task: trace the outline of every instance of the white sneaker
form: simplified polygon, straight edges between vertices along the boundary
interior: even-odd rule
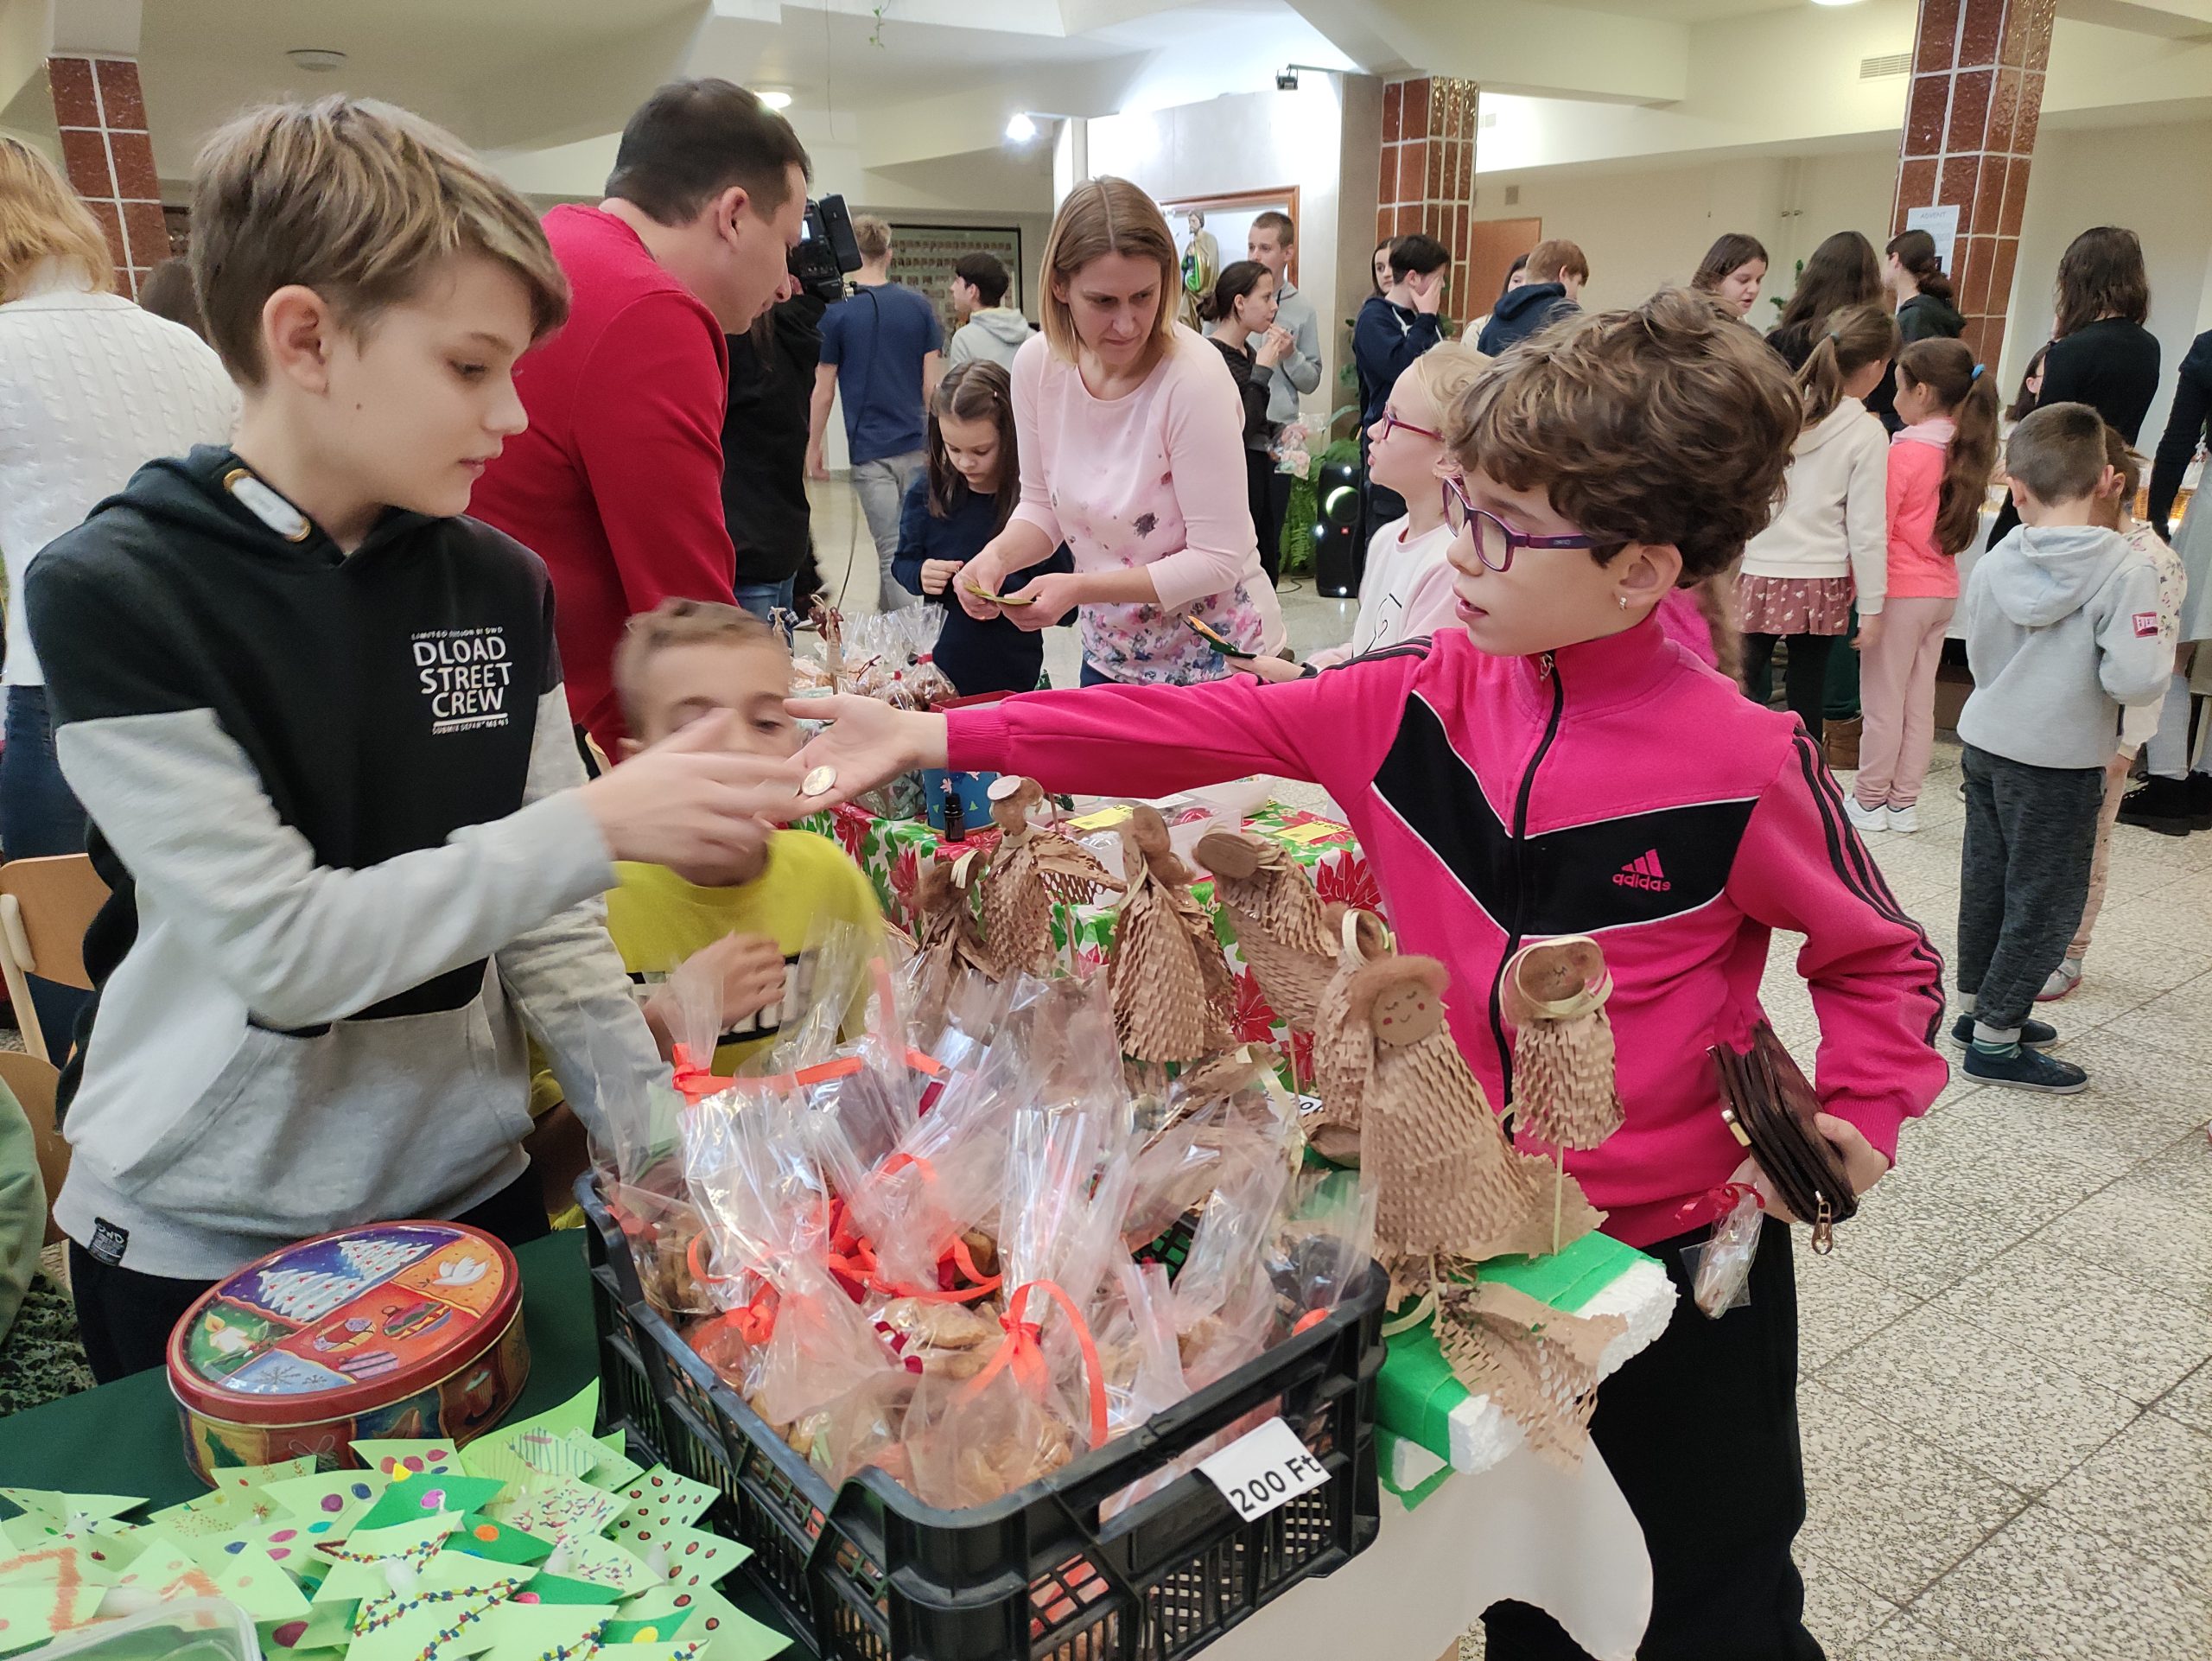
[[[1845,800],[1847,815],[1853,827],[1863,835],[1885,831],[1892,827],[1889,809],[1879,806],[1870,808],[1861,805],[1853,796],[1847,795]]]
[[[1887,810],[1887,830],[1893,833],[1911,834],[1917,830],[1916,805],[1900,806],[1892,805]]]

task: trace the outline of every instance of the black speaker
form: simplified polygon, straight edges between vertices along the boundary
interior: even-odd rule
[[[1317,589],[1324,595],[1338,598],[1356,597],[1363,573],[1364,547],[1360,536],[1362,516],[1360,468],[1354,462],[1333,461],[1324,466],[1316,484],[1317,520],[1313,531]]]

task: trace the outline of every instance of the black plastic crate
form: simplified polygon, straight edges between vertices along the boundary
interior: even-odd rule
[[[1217,1383],[1045,1480],[986,1505],[953,1511],[925,1505],[883,1472],[869,1469],[836,1490],[734,1394],[644,1299],[625,1238],[587,1174],[576,1189],[591,1225],[588,1240],[601,1366],[603,1410],[673,1469],[721,1491],[708,1521],[753,1551],[740,1569],[823,1661],[1181,1661],[1306,1578],[1330,1573],[1373,1543],[1380,1526],[1373,1383],[1386,1352],[1381,1328],[1387,1278],[1374,1266],[1335,1312]],[[1102,1505],[1262,1408],[1279,1412],[1331,1472],[1328,1483],[1248,1524],[1205,1479],[1192,1471],[1102,1523]]]

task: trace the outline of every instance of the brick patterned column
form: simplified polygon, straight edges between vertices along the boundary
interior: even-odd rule
[[[56,56],[48,60],[46,67],[67,176],[103,226],[109,242],[118,291],[135,298],[145,273],[169,253],[169,239],[147,123],[137,63],[128,59]]]
[[[1389,82],[1383,87],[1382,131],[1376,230],[1376,239],[1417,232],[1433,237],[1452,251],[1455,262],[1464,264],[1468,256],[1473,205],[1478,86],[1473,80],[1441,77],[1421,77]]]
[[[1957,205],[1960,221],[1950,272],[1968,323],[1963,337],[1982,363],[1995,366],[2001,347],[2016,268],[2019,234],[2050,43],[2056,0],[1923,0],[1897,185],[1891,233],[1904,230],[1908,209],[1929,205]]]

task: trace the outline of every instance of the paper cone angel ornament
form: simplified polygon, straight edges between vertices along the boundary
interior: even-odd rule
[[[1389,930],[1374,913],[1333,903],[1325,908],[1325,920],[1336,957],[1336,967],[1316,997],[1313,1087],[1323,1105],[1308,1122],[1313,1147],[1326,1157],[1345,1165],[1359,1163],[1364,1095],[1373,1066],[1370,1035],[1350,1022],[1348,1010],[1351,977],[1370,961],[1390,954]]]
[[[1121,827],[1126,881],[1109,968],[1114,1018],[1123,1053],[1135,1061],[1185,1063],[1227,1048],[1230,1041],[1225,1016],[1233,998],[1234,982],[1206,912],[1189,890],[1194,874],[1172,850],[1167,828],[1158,811],[1140,805]]]
[[[1434,1331],[1446,1360],[1471,1392],[1487,1395],[1522,1426],[1534,1451],[1556,1466],[1573,1470],[1580,1463],[1595,1400],[1599,1360],[1607,1345],[1627,1327],[1618,1314],[1584,1317],[1565,1313],[1502,1283],[1440,1284]]]
[[[1008,971],[1038,971],[1052,956],[1052,907],[1056,901],[1067,905],[1092,903],[1099,894],[1122,887],[1087,850],[1061,833],[1032,825],[1027,812],[1045,799],[1043,791],[1033,780],[1006,776],[989,786],[991,819],[1002,835],[982,884],[982,901],[984,934],[996,959]]]
[[[1604,1007],[1613,989],[1601,949],[1595,940],[1576,935],[1537,942],[1522,948],[1508,964],[1503,978],[1502,1007],[1508,1023],[1515,1027],[1513,1114],[1525,1136],[1557,1149],[1595,1148],[1621,1127],[1625,1113],[1617,1091],[1614,1037]],[[1564,1155],[1554,1155],[1560,1187],[1564,1186]]]
[[[1282,845],[1247,832],[1218,829],[1199,839],[1197,857],[1214,876],[1217,896],[1231,917],[1240,951],[1269,1005],[1294,1028],[1313,1030],[1320,992],[1334,971],[1339,943],[1306,869]]]
[[[1450,1034],[1442,1003],[1448,972],[1433,958],[1387,955],[1369,962],[1347,978],[1346,1034],[1363,1040],[1369,1056],[1369,1072],[1361,1093],[1363,1168],[1372,1168],[1378,1192],[1377,1250],[1407,1290],[1423,1290],[1432,1279],[1430,1263],[1546,1251],[1552,1238],[1549,1167],[1545,1161],[1516,1152]],[[1565,1220],[1575,1238],[1602,1220],[1570,1182]]]
[[[1599,1145],[1622,1125],[1625,1114],[1616,1089],[1614,1037],[1604,1008],[1613,990],[1600,946],[1587,937],[1567,937],[1534,943],[1520,950],[1508,964],[1503,981],[1503,1005],[1506,1021],[1516,1028],[1514,1113],[1520,1126],[1533,1139],[1560,1148],[1587,1149]]]
[[[972,856],[950,863],[932,859],[922,864],[912,898],[917,919],[917,952],[922,960],[917,978],[918,992],[914,1018],[919,1030],[934,1031],[945,1019],[947,1007],[956,988],[971,971],[995,981],[1002,977],[1003,969],[981,934],[968,882]]]

